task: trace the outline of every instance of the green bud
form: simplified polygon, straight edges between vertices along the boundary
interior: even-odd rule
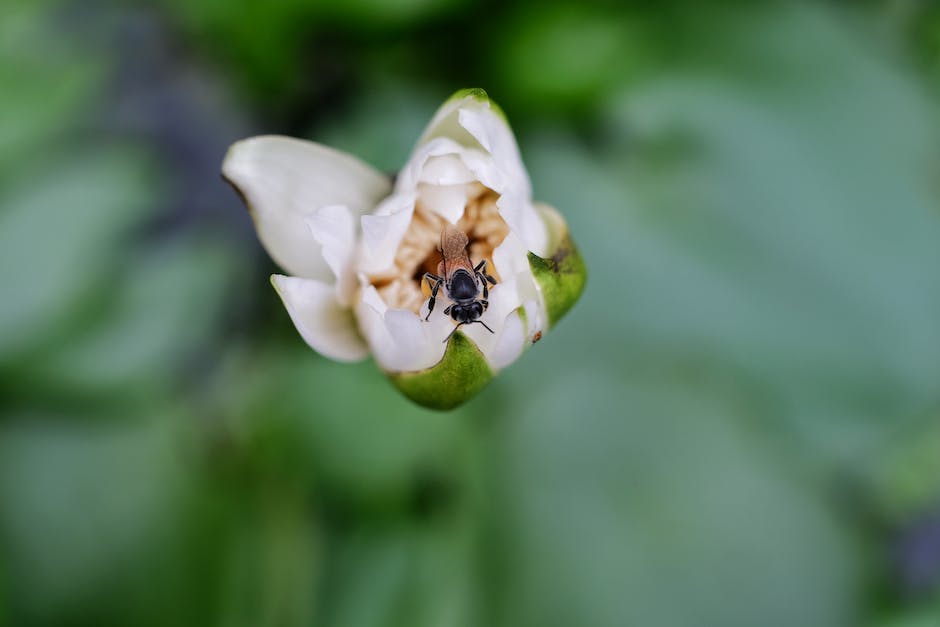
[[[421,371],[401,373],[389,373],[390,380],[406,397],[418,404],[431,409],[448,410],[462,404],[482,389],[495,376],[483,355],[475,344],[459,331],[451,336],[442,360],[433,366]]]
[[[549,327],[554,326],[578,300],[586,284],[586,267],[582,258],[566,230],[562,233],[551,257],[543,258],[529,252],[528,257],[533,274],[541,289],[547,311]]]

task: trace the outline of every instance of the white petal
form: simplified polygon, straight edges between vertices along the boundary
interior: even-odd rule
[[[456,154],[445,154],[428,158],[421,171],[419,179],[420,183],[428,183],[436,185],[451,185],[475,181],[475,176],[466,166],[461,158]]]
[[[421,145],[431,141],[436,138],[448,138],[464,146],[483,147],[459,122],[459,116],[461,108],[479,106],[483,103],[477,103],[475,97],[467,95],[463,96],[457,95],[446,101],[437,111],[423,133],[418,143]],[[490,107],[488,100],[484,106]]]
[[[498,329],[494,328],[495,333],[491,334],[479,325],[474,325],[466,331],[468,337],[475,341],[483,353],[491,367],[496,371],[503,369],[515,361],[522,353],[528,340],[524,323],[518,311],[513,311],[504,318]],[[481,329],[486,335],[480,333]]]
[[[360,324],[372,350],[376,360],[383,369],[392,372],[411,372],[431,367],[442,359],[446,346],[442,340],[453,326],[440,318],[426,322],[413,312],[405,310],[388,308],[373,286],[367,285],[363,287],[362,299],[357,308]]]
[[[335,288],[331,285],[315,280],[279,275],[272,275],[272,281],[300,335],[315,350],[325,356],[340,361],[355,361],[364,358],[368,353],[368,347],[357,330],[351,309],[341,306],[336,297]]]
[[[542,216],[534,207],[528,197],[514,192],[505,192],[496,201],[497,208],[501,216],[510,228],[520,239],[526,249],[542,257],[549,256],[549,233],[545,222]]]
[[[480,151],[465,148],[460,154],[461,158],[467,167],[474,175],[478,181],[488,188],[500,194],[512,188],[510,177],[500,170],[492,156]]]
[[[418,193],[424,208],[438,214],[455,224],[460,219],[470,192],[477,193],[476,181],[500,193],[506,186],[506,176],[498,170],[492,157],[481,150],[464,147],[448,138],[438,138],[418,147],[398,176],[395,189],[397,193]]]
[[[492,156],[498,169],[512,182],[508,184],[519,193],[527,197],[531,196],[531,186],[512,131],[505,119],[482,91],[475,90],[468,92],[459,92],[440,107],[419,140],[419,147],[437,139],[446,138],[468,148],[480,148]],[[490,187],[499,192],[498,188]]]
[[[386,361],[393,369],[403,371],[411,371],[424,369],[432,366],[441,360],[446,346],[442,341],[433,339],[433,328],[439,325],[426,322],[420,318],[414,312],[402,309],[389,309],[385,315],[385,322],[390,334],[395,340],[394,351],[386,355]]]
[[[342,205],[328,205],[315,211],[305,219],[313,238],[321,245],[323,257],[335,277],[337,297],[340,303],[346,307],[350,304],[355,284],[355,276],[353,264],[356,247],[356,223],[349,209]]]
[[[418,145],[405,165],[397,175],[395,187],[397,192],[412,192],[422,180],[424,173],[425,165],[430,161],[437,161],[436,158],[451,155],[460,155],[467,149],[460,144],[448,138],[437,138],[429,142]],[[445,159],[435,166],[437,176],[445,180],[451,179],[455,181],[461,173],[456,171],[445,171],[453,161]],[[429,176],[433,177],[435,173],[433,170]]]
[[[377,348],[381,349],[383,344],[389,341],[385,337],[387,330],[384,323],[384,315],[388,308],[376,289],[368,281],[364,276],[360,275],[361,298],[355,307],[357,317],[361,331],[378,361],[378,352]]]
[[[512,318],[519,315],[514,313],[517,308],[521,307],[522,301],[518,284],[514,278],[504,278],[503,281],[489,289],[489,307],[480,320],[492,329],[492,333],[480,324],[474,324],[464,325],[461,329],[470,339],[474,341],[487,359],[494,368],[501,368],[508,364],[500,353],[506,353],[503,337],[507,323],[512,325]],[[520,331],[517,335],[518,351],[516,357],[522,351],[524,331]]]
[[[423,181],[434,181],[437,170],[457,170],[453,162],[457,156],[478,181],[499,194],[497,206],[503,218],[528,249],[541,256],[547,256],[550,245],[550,234],[542,216],[533,206],[531,200],[531,185],[512,132],[501,113],[497,111],[481,90],[460,93],[445,103],[436,114],[423,135],[406,169],[408,175],[397,182],[400,190]],[[449,219],[458,212],[453,206],[459,201],[452,192],[446,195],[442,191],[441,205],[422,203]],[[431,176],[424,173],[423,168],[430,168],[435,171]],[[422,189],[422,196],[433,194]]]
[[[504,280],[522,274],[531,274],[526,248],[515,233],[511,232],[504,238],[502,243],[493,250],[492,261],[495,269]]]
[[[429,185],[421,184],[418,189],[422,207],[443,217],[453,224],[457,223],[463,215],[469,195],[478,192],[477,186],[464,184],[450,185]]]
[[[360,284],[363,286],[361,302],[367,305],[373,311],[383,316],[388,309],[387,305],[377,291],[374,286],[370,285],[367,278],[363,275],[359,275]]]
[[[411,220],[415,204],[415,195],[411,193],[393,194],[382,202],[373,215],[365,215],[361,217],[362,235],[362,271],[373,274],[385,272],[391,268],[398,248]]]
[[[497,114],[489,107],[477,105],[459,109],[459,123],[492,155],[497,166],[513,183],[514,191],[526,197],[531,197],[531,186],[526,169],[523,164],[514,135],[503,117]]]
[[[329,205],[344,205],[354,217],[369,211],[391,190],[389,178],[354,157],[312,142],[278,136],[260,136],[237,142],[230,148],[223,164],[223,175],[240,191],[251,211],[261,242],[274,260],[289,273],[297,276],[329,281],[331,274],[317,243],[304,222],[305,217],[320,208]]]
[[[493,251],[493,263],[505,283],[512,281],[518,294],[518,302],[522,303],[526,313],[526,332],[530,338],[538,332],[544,330],[544,322],[547,318],[545,307],[538,285],[532,273],[529,263],[526,249],[515,234],[510,233],[498,247]]]
[[[533,298],[525,301],[523,306],[526,316],[526,330],[528,342],[536,342],[545,328],[545,324],[547,317],[544,304],[538,298]]]

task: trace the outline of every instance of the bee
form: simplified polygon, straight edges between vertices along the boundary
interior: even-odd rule
[[[468,238],[463,231],[449,224],[445,224],[441,234],[440,249],[443,258],[438,267],[438,275],[428,272],[422,278],[428,282],[431,290],[426,321],[434,309],[439,290],[444,285],[446,297],[453,302],[442,311],[458,323],[444,341],[445,343],[461,325],[476,323],[483,325],[489,332],[494,333],[486,324],[479,319],[488,307],[489,284],[496,285],[496,280],[486,272],[487,262],[485,258],[474,267],[467,252]]]

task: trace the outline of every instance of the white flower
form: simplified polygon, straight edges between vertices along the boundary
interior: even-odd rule
[[[371,354],[403,392],[418,403],[444,409],[465,401],[539,338],[576,300],[584,285],[584,266],[572,245],[563,219],[550,207],[532,202],[530,183],[511,130],[503,116],[482,90],[463,90],[446,102],[433,118],[393,185],[390,178],[351,156],[311,142],[277,136],[260,136],[237,142],[228,151],[222,173],[242,195],[251,212],[262,244],[288,275],[272,275],[272,280],[302,338],[322,355],[341,361],[355,361]],[[455,332],[456,321],[443,313],[449,303],[445,287],[440,287],[435,308],[428,317],[429,283],[423,280],[425,272],[438,273],[440,235],[446,222],[455,225],[469,237],[468,253],[474,265],[486,259],[488,272],[498,281],[489,290],[488,306],[477,324],[464,324]]]

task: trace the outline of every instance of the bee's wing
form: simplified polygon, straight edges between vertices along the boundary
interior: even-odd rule
[[[442,255],[446,258],[456,258],[466,254],[466,247],[469,241],[467,236],[463,231],[451,224],[445,223],[441,233],[441,249]]]
[[[450,274],[459,268],[463,268],[472,273],[473,269],[466,249],[469,241],[467,235],[458,228],[446,222],[441,234],[441,251],[446,269],[445,272]]]

